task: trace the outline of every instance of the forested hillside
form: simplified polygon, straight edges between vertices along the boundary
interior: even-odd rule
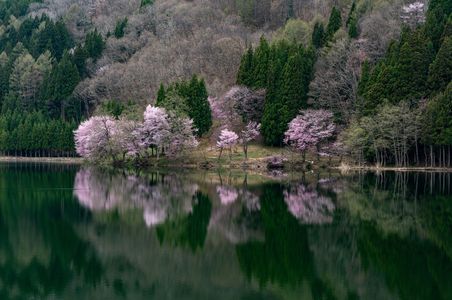
[[[170,119],[186,125],[185,118],[191,118],[196,136],[210,136],[212,141],[218,138],[218,130],[227,128],[240,132],[250,122],[262,123],[260,129],[265,144],[277,146],[290,145],[303,152],[312,148],[325,155],[349,155],[361,162],[404,165],[411,164],[450,165],[452,112],[450,108],[452,2],[448,0],[415,1],[395,0],[225,0],[167,0],[61,0],[23,1],[3,0],[0,4],[0,151],[10,155],[66,155],[73,152],[74,144],[70,135],[80,122],[94,115],[108,114],[117,119],[128,120],[119,132],[140,126],[146,105],[152,104],[165,109]],[[334,122],[334,133],[316,137],[296,134],[302,126],[313,127],[309,120],[299,115],[301,110],[326,111],[319,114],[308,112],[309,116],[333,116],[316,120],[321,123]],[[121,149],[121,153],[137,153],[136,149]]]

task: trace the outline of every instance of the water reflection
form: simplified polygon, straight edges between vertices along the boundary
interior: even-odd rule
[[[90,214],[74,202],[63,201],[71,194],[75,171],[74,167],[66,167],[62,166],[51,168],[44,167],[39,165],[37,174],[27,166],[0,166],[0,278],[1,285],[0,292],[0,299],[19,299],[31,297],[41,298],[51,294],[61,292],[76,279],[88,287],[96,286],[100,282],[104,270],[97,254],[91,244],[78,234],[74,227],[81,218],[90,218]],[[56,191],[54,184],[60,187]]]
[[[0,166],[0,298],[115,299],[419,299],[452,299],[452,191],[447,174],[401,173],[335,175],[316,175],[299,180],[278,182],[242,175],[186,174],[166,172],[150,174],[110,173],[91,168],[47,166]]]
[[[192,199],[198,189],[197,185],[183,180],[174,175],[151,174],[150,178],[131,175],[119,174],[114,173],[110,174],[91,168],[84,168],[77,172],[74,185],[74,194],[82,205],[94,211],[122,210],[130,208],[139,208],[143,210],[143,218],[148,228],[163,223],[168,219],[192,212],[193,208],[193,203]]]
[[[333,220],[333,214],[335,207],[335,205],[329,197],[320,195],[316,190],[308,189],[304,184],[297,184],[284,191],[284,199],[290,212],[301,222],[307,224],[316,224],[331,223]]]

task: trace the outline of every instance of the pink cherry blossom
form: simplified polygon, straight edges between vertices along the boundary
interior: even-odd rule
[[[285,134],[285,143],[293,147],[303,153],[308,149],[312,147],[317,146],[323,141],[332,136],[335,130],[335,126],[332,120],[334,115],[330,112],[325,110],[305,110],[289,123],[289,128]]]

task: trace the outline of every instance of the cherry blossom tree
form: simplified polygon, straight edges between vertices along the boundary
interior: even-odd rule
[[[158,159],[160,151],[168,141],[170,136],[170,131],[171,127],[169,123],[168,116],[164,108],[155,107],[150,105],[148,105],[144,113],[144,120],[141,126],[136,129],[132,134],[139,140],[139,144],[138,142],[140,152],[148,150],[150,148],[156,150],[156,154]]]
[[[224,149],[229,149],[229,156],[231,160],[232,151],[232,147],[234,147],[237,143],[239,139],[238,135],[233,131],[231,131],[227,129],[223,129],[220,134],[217,141],[217,146],[220,150],[219,157],[220,160]]]
[[[254,140],[258,137],[260,133],[260,129],[261,125],[255,122],[251,121],[247,125],[244,130],[242,130],[240,138],[240,141],[242,145],[246,161],[248,158],[248,143]]]
[[[196,148],[199,144],[194,134],[195,132],[194,124],[192,119],[178,116],[174,114],[170,113],[169,118],[170,127],[169,134],[169,139],[167,142],[167,155],[172,157],[179,156],[183,154],[187,151]]]
[[[137,136],[133,133],[143,125],[141,123],[136,121],[124,119],[115,120],[115,129],[112,136],[112,152],[116,153],[122,157],[122,161],[125,161],[127,153],[129,155],[135,156],[139,153],[140,149],[140,141]]]
[[[325,110],[313,110],[309,109],[301,112],[298,116],[289,123],[289,127],[285,134],[285,143],[292,146],[303,154],[303,159],[305,158],[305,154],[308,149],[315,146],[319,149],[320,143],[332,136],[335,130],[335,126],[332,120],[334,115],[330,112]]]
[[[181,155],[188,150],[198,146],[198,142],[194,135],[195,131],[192,120],[188,118],[166,113],[165,109],[151,106],[148,106],[144,114],[144,120],[142,123],[135,121],[124,119],[114,120],[113,118],[105,116],[99,116],[93,117],[87,121],[83,122],[75,132],[76,150],[79,155],[90,160],[99,160],[107,158],[111,158],[115,164],[118,157],[122,157],[123,162],[126,158],[126,155],[137,156],[148,153],[149,149],[156,152],[157,159],[161,152],[173,157]]]
[[[114,158],[114,153],[112,145],[112,136],[114,136],[116,129],[116,123],[111,117],[105,116],[95,116],[81,123],[77,130],[74,131],[74,135],[76,151],[81,157],[91,160],[103,159],[109,157]]]

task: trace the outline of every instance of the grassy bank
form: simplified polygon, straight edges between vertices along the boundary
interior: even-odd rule
[[[201,145],[195,152],[187,154],[179,158],[172,158],[162,157],[157,160],[154,156],[136,165],[134,161],[128,161],[117,166],[118,168],[143,169],[165,168],[178,169],[185,168],[183,169],[232,170],[249,170],[258,173],[262,173],[267,172],[267,164],[270,157],[277,156],[281,156],[285,158],[284,171],[303,171],[333,169],[338,170],[341,172],[368,171],[378,172],[385,171],[408,172],[452,172],[452,168],[428,167],[420,167],[416,166],[408,167],[404,167],[364,165],[355,165],[351,163],[343,163],[338,157],[328,158],[320,157],[320,160],[313,153],[308,153],[304,162],[300,153],[292,151],[287,148],[266,147],[261,145],[250,145],[248,152],[248,159],[246,159],[241,148],[237,147],[230,152],[225,149],[220,159],[218,148],[208,145]],[[49,163],[83,164],[87,162],[81,158],[73,157],[69,158],[59,157],[12,157],[0,156],[0,162]],[[106,166],[111,166],[111,162],[104,162],[100,164]]]

